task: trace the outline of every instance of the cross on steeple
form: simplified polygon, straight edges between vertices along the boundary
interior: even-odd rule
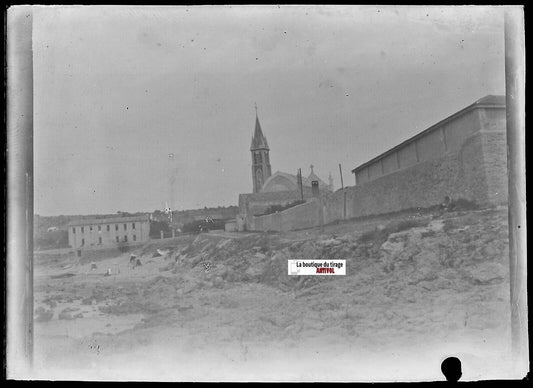
[[[254,101],[254,106],[256,114],[257,117],[257,105]]]
[[[310,165],[311,173],[313,173],[313,168],[314,168],[313,164]]]

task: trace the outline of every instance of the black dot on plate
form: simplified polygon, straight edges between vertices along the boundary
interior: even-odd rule
[[[459,359],[455,357],[448,357],[442,362],[441,366],[441,370],[445,377],[447,381],[453,382],[457,382],[460,378],[462,376],[461,363]]]

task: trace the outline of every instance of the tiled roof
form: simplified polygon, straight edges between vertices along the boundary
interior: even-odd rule
[[[97,218],[82,218],[69,222],[68,226],[94,225],[103,224],[119,223],[138,222],[149,222],[149,215],[140,215],[142,216],[119,217]]]
[[[263,185],[264,188],[271,180],[273,180],[275,177],[280,176],[284,177],[296,185],[298,185],[297,175],[295,175],[279,171],[277,171],[267,179]],[[315,174],[311,173],[309,177],[302,176],[303,185],[307,187],[311,187],[313,179],[319,181],[319,188],[325,189],[329,186]]]
[[[319,187],[322,188],[329,186],[313,172],[311,172],[311,173],[307,178],[303,177],[304,185],[312,186],[312,181],[318,181],[319,183]]]
[[[506,97],[502,95],[487,95],[461,110],[442,120],[421,132],[379,155],[366,162],[351,170],[353,174],[389,154],[403,147],[407,144],[415,140],[440,127],[445,123],[457,117],[474,109],[484,107],[490,107],[505,108],[506,104]]]

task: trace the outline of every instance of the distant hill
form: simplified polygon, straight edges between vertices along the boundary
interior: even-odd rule
[[[172,212],[173,225],[176,227],[182,227],[187,224],[203,220],[208,217],[214,220],[227,220],[236,218],[239,211],[238,206],[233,206],[223,207],[219,206],[219,207],[208,207],[197,209],[191,209]],[[153,220],[158,221],[164,221],[168,222],[169,216],[161,210],[157,210],[152,213]]]

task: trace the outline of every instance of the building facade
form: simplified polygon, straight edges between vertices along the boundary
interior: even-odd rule
[[[68,224],[68,240],[71,247],[76,249],[121,246],[132,244],[145,242],[149,240],[150,222],[148,214],[143,216],[102,218],[90,218],[73,221]]]

